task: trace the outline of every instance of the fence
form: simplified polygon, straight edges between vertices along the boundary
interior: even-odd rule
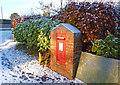
[[[0,19],[0,24],[11,24],[11,20],[3,19],[4,20]]]

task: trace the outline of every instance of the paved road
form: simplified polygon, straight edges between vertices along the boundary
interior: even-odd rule
[[[4,42],[9,39],[12,39],[12,33],[11,28],[0,28],[0,44]]]

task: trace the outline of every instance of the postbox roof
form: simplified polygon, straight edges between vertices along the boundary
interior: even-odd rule
[[[60,23],[60,24],[53,29],[53,30],[60,26],[61,25],[62,25],[73,33],[81,33],[80,30],[79,30],[75,27],[70,24],[64,23]]]

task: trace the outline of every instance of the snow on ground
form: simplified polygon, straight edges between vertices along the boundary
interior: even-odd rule
[[[80,80],[76,78],[75,80],[70,80],[65,77],[61,75],[56,72],[53,71],[49,68],[43,65],[38,64],[38,62],[37,57],[33,56],[31,56],[27,55],[24,51],[16,50],[15,47],[18,42],[14,42],[14,41],[10,39],[6,39],[6,42],[4,42],[1,44],[0,45],[0,50],[1,48],[0,53],[1,58],[0,61],[1,65],[0,72],[0,84],[3,83],[81,83],[86,84]]]

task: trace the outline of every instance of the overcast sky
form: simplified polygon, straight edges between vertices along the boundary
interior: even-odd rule
[[[43,12],[35,8],[38,7],[39,7],[39,3],[38,2],[40,1],[45,3],[46,4],[51,2],[58,7],[59,5],[60,7],[60,1],[62,0],[0,0],[0,20],[1,18],[1,6],[2,8],[3,14],[3,18],[6,19],[11,19],[9,18],[11,14],[15,12],[16,13],[17,13],[21,16],[25,15],[29,15],[34,12],[35,14],[39,14]],[[66,4],[64,3],[68,0],[63,0],[63,4]],[[108,0],[111,1],[120,1],[118,0]],[[94,0],[85,0],[88,1],[96,1]],[[79,1],[83,1],[84,0],[77,0]],[[33,10],[30,9],[33,8]],[[74,0],[76,1],[78,1],[76,0]],[[103,0],[105,1],[107,0]]]

